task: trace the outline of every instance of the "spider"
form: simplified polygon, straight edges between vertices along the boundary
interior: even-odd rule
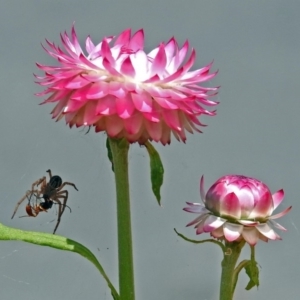
[[[52,176],[51,170],[50,169],[46,171],[49,175],[50,178],[48,184],[45,176],[35,181],[32,185],[31,190],[27,191],[25,195],[20,199],[16,205],[15,209],[11,218],[12,219],[21,203],[27,198],[28,199],[28,203],[26,207],[26,212],[29,217],[35,217],[42,211],[46,212],[55,204],[59,205],[57,222],[53,232],[54,235],[59,225],[62,215],[64,212],[66,206],[71,210],[66,204],[68,197],[68,191],[61,189],[66,185],[70,185],[74,187],[78,191],[77,187],[73,183],[67,182],[62,182],[61,177],[56,175]],[[32,203],[31,200],[32,196],[35,196],[35,203]],[[42,199],[45,201],[36,201]],[[40,184],[40,189],[37,188]]]

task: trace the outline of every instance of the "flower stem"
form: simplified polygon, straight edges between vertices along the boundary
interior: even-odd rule
[[[112,154],[116,186],[117,206],[117,216],[118,238],[118,247],[119,269],[119,289],[120,300],[135,300],[134,289],[134,277],[133,262],[132,239],[131,229],[130,206],[129,186],[128,169],[128,157],[129,143],[124,139],[115,139],[109,138],[110,147]]]
[[[235,267],[238,259],[240,255],[242,249],[245,243],[245,241],[240,241],[242,242],[225,242],[226,252],[224,252],[224,256],[221,266],[222,264],[222,271],[220,289],[220,300],[233,300],[233,297],[236,283],[236,279],[234,276]]]

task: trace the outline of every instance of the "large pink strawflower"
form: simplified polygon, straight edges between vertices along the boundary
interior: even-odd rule
[[[184,208],[185,211],[198,214],[200,215],[186,226],[195,225],[196,233],[199,234],[206,232],[210,233],[213,237],[222,239],[224,238],[229,242],[238,241],[243,239],[251,245],[255,245],[259,239],[265,241],[282,239],[271,227],[275,227],[282,230],[287,230],[273,220],[280,217],[291,211],[291,206],[280,213],[272,216],[273,212],[283,200],[284,192],[282,189],[272,195],[266,184],[256,179],[238,175],[228,175],[220,178],[213,184],[206,194],[204,191],[204,180],[203,175],[200,182],[200,190],[201,198],[204,204],[187,202],[188,207]]]
[[[136,142],[143,143],[148,140],[153,140],[165,144],[170,143],[171,131],[177,140],[186,141],[186,131],[191,133],[195,130],[201,132],[198,127],[203,126],[197,118],[202,114],[210,116],[216,115],[214,111],[207,110],[203,106],[214,106],[218,103],[207,99],[211,96],[215,95],[218,88],[209,88],[198,85],[215,77],[216,73],[209,73],[212,63],[198,70],[189,71],[195,61],[196,54],[193,48],[191,54],[184,64],[189,47],[187,40],[180,50],[174,37],[166,43],[162,43],[148,54],[144,50],[144,33],[142,29],[131,36],[131,29],[124,30],[118,37],[110,36],[105,38],[96,46],[88,35],[86,42],[86,49],[87,55],[83,53],[73,25],[70,38],[67,33],[61,34],[61,40],[65,50],[46,40],[49,48],[44,50],[59,62],[58,66],[37,65],[46,75],[35,77],[39,79],[39,84],[47,88],[37,96],[49,96],[43,103],[56,103],[51,115],[58,120],[64,117],[69,126],[95,126],[96,132],[105,131],[112,138],[125,138],[130,142]]]

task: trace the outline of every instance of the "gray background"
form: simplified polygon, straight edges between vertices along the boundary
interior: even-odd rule
[[[145,29],[147,51],[174,35],[181,45],[188,38],[197,53],[196,69],[214,59],[214,70],[219,69],[219,75],[210,85],[220,85],[218,116],[203,119],[209,125],[202,134],[189,135],[186,145],[173,140],[171,146],[158,146],[166,170],[162,194],[162,208],[157,205],[151,192],[149,182],[148,158],[145,149],[133,144],[130,154],[130,166],[137,300],[170,299],[175,300],[218,299],[221,253],[216,246],[208,244],[197,246],[184,242],[173,233],[174,227],[191,238],[196,238],[194,230],[184,226],[195,216],[182,211],[186,201],[199,202],[199,178],[205,173],[206,189],[220,176],[230,173],[242,174],[258,178],[266,182],[274,192],[283,187],[287,195],[278,212],[290,205],[294,206],[292,212],[278,221],[289,230],[280,234],[284,241],[260,243],[256,246],[261,275],[261,286],[248,292],[244,291],[247,281],[245,273],[241,274],[236,293],[236,299],[298,299],[299,295],[299,155],[299,120],[300,104],[298,91],[300,46],[299,31],[300,1],[163,1],[159,0],[145,1],[17,1],[1,0],[0,7],[0,80],[1,101],[0,114],[1,158],[0,179],[1,201],[0,220],[3,224],[24,229],[52,232],[56,217],[55,208],[35,218],[10,219],[15,204],[35,180],[43,176],[48,167],[65,180],[76,183],[79,193],[70,188],[69,204],[73,213],[65,212],[57,233],[82,242],[94,252],[117,287],[116,225],[113,177],[106,155],[105,135],[91,132],[85,136],[86,129],[69,129],[63,121],[56,123],[50,119],[51,105],[39,106],[41,100],[32,94],[41,90],[34,82],[33,73],[39,73],[34,63],[55,64],[39,45],[45,38],[60,44],[59,33],[70,29],[74,20],[82,44],[89,33],[96,44],[103,36],[117,34],[126,28]],[[0,299],[45,299],[111,299],[109,289],[92,264],[75,254],[18,242],[0,242]],[[18,211],[18,216],[24,214],[24,207]],[[248,257],[248,249],[242,257]]]

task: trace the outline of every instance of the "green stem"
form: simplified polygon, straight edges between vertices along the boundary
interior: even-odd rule
[[[242,249],[245,243],[245,241],[240,241],[242,242],[230,242],[232,243],[227,242],[225,243],[226,251],[225,253],[224,251],[224,257],[222,263],[222,270],[220,290],[220,300],[233,300],[234,291],[235,289],[236,279],[234,276],[235,267],[238,259],[240,255]]]
[[[130,205],[129,187],[128,168],[128,157],[129,143],[124,139],[120,140],[109,138],[110,147],[112,154],[116,186],[117,206],[117,216],[118,238],[119,275],[119,289],[120,300],[135,300],[134,289],[134,275],[133,262],[132,239],[131,228]]]

